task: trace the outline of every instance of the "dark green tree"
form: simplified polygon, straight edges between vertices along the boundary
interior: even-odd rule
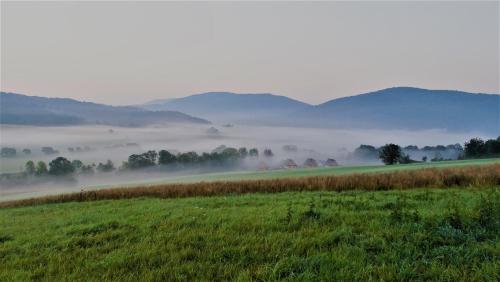
[[[380,148],[379,157],[386,165],[391,165],[395,164],[399,162],[402,156],[401,147],[395,144],[386,144]]]
[[[158,163],[161,165],[167,165],[175,163],[177,160],[176,156],[168,151],[166,150],[160,150],[158,156],[159,156]]]
[[[127,167],[130,169],[138,169],[156,165],[156,159],[158,155],[156,151],[150,151],[140,154],[136,154],[130,155],[128,159],[128,163]]]
[[[49,174],[56,175],[67,175],[72,173],[76,170],[75,169],[72,164],[69,160],[63,157],[57,157],[56,159],[52,160],[49,164]]]
[[[177,156],[177,158],[178,162],[184,165],[190,165],[194,164],[198,162],[199,158],[198,154],[195,152],[185,152],[187,153],[182,153]]]
[[[486,141],[485,144],[486,149],[486,153],[488,157],[495,157],[500,156],[500,137],[496,138],[498,139],[491,139]]]
[[[487,154],[487,149],[485,143],[482,139],[478,138],[473,138],[464,144],[464,149],[465,157],[468,158],[476,158],[483,157]]]

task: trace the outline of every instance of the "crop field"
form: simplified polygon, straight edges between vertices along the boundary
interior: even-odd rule
[[[282,279],[304,281],[431,280],[454,281],[498,281],[500,277],[500,249],[499,240],[500,198],[498,186],[480,188],[418,189],[404,191],[294,192],[271,194],[253,194],[175,199],[142,198],[65,203],[0,209],[0,281],[32,280],[99,281],[113,280],[126,281],[151,280],[160,281],[183,280],[269,281]]]

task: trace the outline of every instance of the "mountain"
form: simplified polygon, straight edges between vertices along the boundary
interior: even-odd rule
[[[354,96],[335,99],[319,105],[310,107],[289,117],[297,124],[308,126],[315,126],[341,128],[353,128],[368,129],[372,128],[385,129],[402,129],[411,130],[434,129],[445,129],[449,131],[470,132],[482,132],[496,135],[500,134],[500,94],[479,94],[448,90],[432,90],[408,87],[396,87]]]
[[[175,111],[149,111],[138,107],[118,106],[118,107],[74,100],[65,98],[50,98],[24,95],[12,93],[0,92],[0,123],[7,124],[46,125],[63,125],[86,124],[103,124],[125,126],[140,126],[158,123],[193,123],[210,124],[207,120],[191,116]]]
[[[379,129],[403,129],[408,130],[443,129],[454,132],[481,132],[496,135],[500,134],[500,94],[480,94],[448,90],[432,90],[409,87],[394,87],[364,94],[336,99],[314,106],[282,96],[278,96],[270,94],[239,94],[224,92],[212,92],[194,95],[183,98],[153,101],[142,106],[147,109],[154,110],[175,110],[207,118],[213,121],[232,122],[243,122],[264,125],[275,125],[336,128]]]
[[[238,94],[227,92],[208,92],[175,99],[153,101],[143,105],[142,107],[149,110],[174,110],[203,117],[213,121],[228,122],[258,123],[273,124],[280,124],[285,122],[288,115],[295,112],[307,109],[310,105],[287,97],[269,94]]]

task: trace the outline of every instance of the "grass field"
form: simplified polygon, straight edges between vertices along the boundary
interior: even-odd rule
[[[29,207],[0,209],[0,281],[31,280],[99,281],[108,280],[130,281],[145,280],[165,281],[178,280],[270,281],[274,280],[347,281],[387,280],[498,281],[500,277],[500,197],[498,187],[485,188],[415,189],[406,191],[350,192],[300,192],[269,194],[258,194],[176,199],[142,198],[42,205]]]

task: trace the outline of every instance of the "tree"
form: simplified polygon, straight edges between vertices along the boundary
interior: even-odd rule
[[[483,140],[479,138],[473,138],[469,140],[471,141],[465,143],[464,146],[465,157],[468,158],[477,158],[482,157],[486,155],[487,149]]]
[[[26,155],[30,155],[31,154],[31,150],[27,148],[23,149],[22,152]]]
[[[7,147],[2,147],[0,153],[1,156],[4,157],[15,157],[17,152],[15,148]]]
[[[25,166],[25,170],[28,175],[34,175],[36,171],[35,165],[33,161],[31,160],[30,160],[26,162]]]
[[[47,155],[55,154],[60,153],[56,150],[55,150],[51,147],[42,147],[41,151]]]
[[[486,141],[485,144],[486,149],[486,153],[488,157],[493,157],[500,156],[500,137],[496,138],[498,139],[491,139]]]
[[[402,153],[400,159],[399,158],[399,163],[404,164],[408,164],[418,162],[416,161],[411,159],[409,154],[406,154]]]
[[[83,165],[82,161],[78,160],[73,160],[71,163],[75,170],[80,170],[83,166]]]
[[[400,160],[402,155],[400,146],[399,146],[395,144],[386,144],[380,148],[379,157],[386,165],[392,165],[398,163]]]
[[[199,157],[197,153],[195,152],[185,152],[187,153],[182,153],[177,156],[177,161],[178,159],[179,163],[186,165],[188,164],[192,164],[196,163],[199,159]]]
[[[359,147],[354,150],[353,154],[355,158],[360,159],[376,159],[378,156],[378,151],[374,146],[361,144]]]
[[[81,173],[84,174],[91,175],[89,174],[94,174],[94,166],[90,165],[83,165],[81,168]]]
[[[158,163],[161,165],[166,165],[175,163],[177,159],[175,155],[166,150],[161,150],[158,155],[159,155]]]
[[[267,157],[273,157],[274,155],[271,149],[265,149],[264,152],[264,156]]]
[[[98,171],[103,172],[110,172],[115,170],[115,168],[113,162],[111,160],[107,160],[107,162],[105,164],[101,163],[98,164],[97,169]]]
[[[150,151],[140,154],[134,154],[129,156],[128,161],[128,168],[133,169],[137,169],[155,165],[156,163],[156,159],[158,155],[156,151]]]
[[[56,175],[65,175],[73,173],[76,169],[74,168],[69,160],[63,157],[57,157],[56,159],[52,160],[49,164],[49,174]]]
[[[239,158],[240,154],[238,150],[234,148],[229,147],[229,148],[224,149],[221,154],[224,159],[235,159]]]
[[[47,174],[48,172],[47,166],[45,162],[41,161],[39,161],[36,166],[36,170],[35,174],[38,176],[41,176]]]
[[[239,154],[241,158],[246,158],[248,156],[248,152],[247,148],[243,147],[242,147],[238,149]]]
[[[257,148],[253,148],[249,150],[249,156],[253,157],[257,157],[259,156],[259,152]]]

